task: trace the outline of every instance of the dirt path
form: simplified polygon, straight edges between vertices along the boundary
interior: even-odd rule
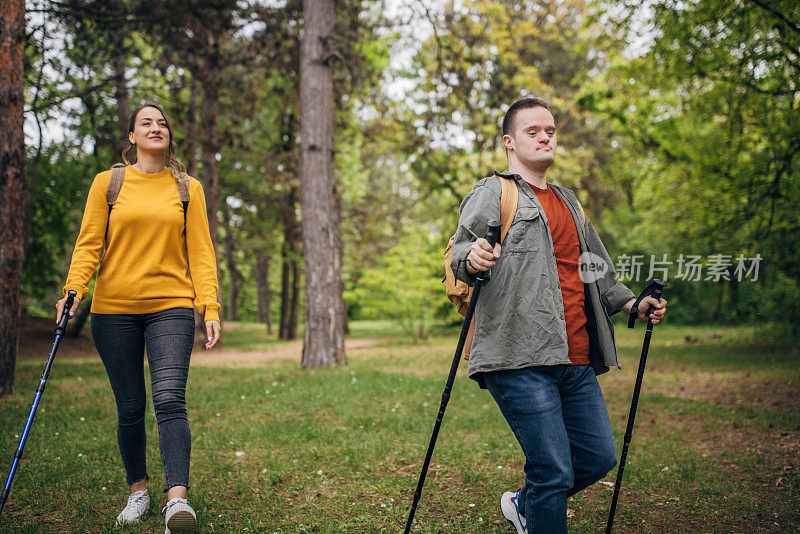
[[[301,361],[302,353],[302,339],[290,342],[281,342],[279,346],[273,349],[262,351],[248,351],[219,348],[209,351],[196,347],[192,353],[191,365],[210,367],[218,366],[248,368],[258,367],[262,362],[285,360]],[[54,323],[48,319],[25,317],[22,324],[19,355],[21,359],[36,359],[44,362],[53,342]],[[79,338],[65,338],[58,351],[58,359],[97,359],[96,350],[86,327]],[[348,352],[371,347],[384,343],[387,338],[376,337],[370,338],[346,339],[345,345]]]
[[[274,349],[263,351],[242,351],[228,350],[214,351],[195,350],[192,355],[191,365],[211,367],[219,366],[243,368],[258,367],[265,362],[283,360],[292,360],[300,362],[302,355],[302,340],[297,340]],[[357,339],[349,339],[345,341],[346,350],[350,351],[372,347],[386,341],[386,338],[361,338]]]

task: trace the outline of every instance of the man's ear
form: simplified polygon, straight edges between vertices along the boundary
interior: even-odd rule
[[[513,150],[512,139],[511,135],[509,134],[504,134],[502,138],[504,146],[507,150]]]

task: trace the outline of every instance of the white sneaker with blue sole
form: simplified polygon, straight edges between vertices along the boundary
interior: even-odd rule
[[[501,509],[505,518],[513,525],[516,530],[517,534],[527,534],[526,521],[525,517],[520,514],[518,502],[518,493],[508,491],[504,493],[501,498]]]

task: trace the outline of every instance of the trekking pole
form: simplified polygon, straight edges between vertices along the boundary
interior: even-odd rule
[[[488,279],[486,271],[479,271],[475,279],[469,305],[461,331],[459,340],[442,397],[441,403],[419,479],[416,488],[404,533],[409,534],[429,466],[443,418],[445,410],[449,400],[463,350],[481,288],[482,284]],[[497,221],[489,221],[485,238],[493,249],[499,238],[501,223]]]
[[[63,337],[69,318],[69,312],[72,307],[76,293],[74,290],[70,290],[64,305],[61,316],[55,330],[55,339],[51,349],[39,384],[36,390],[36,394],[16,451],[13,460],[10,472],[6,481],[0,500],[0,514],[1,514],[10,492],[11,485],[22,456],[24,447],[31,427],[42,395],[44,391],[54,358],[62,337]]]
[[[653,324],[649,316],[654,311],[654,307],[650,306],[646,314],[648,321],[635,385],[625,435],[613,496],[606,529],[606,534],[610,534],[612,530],[615,512],[618,500],[627,454],[630,444],[639,397],[653,328]],[[654,279],[651,283],[638,297],[630,311],[628,327],[633,329],[639,311],[638,307],[643,299],[647,296],[651,296],[659,302],[666,284],[662,280]]]

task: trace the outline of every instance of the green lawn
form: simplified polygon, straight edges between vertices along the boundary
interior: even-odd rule
[[[195,367],[191,370],[188,397],[193,443],[191,502],[204,532],[310,533],[315,532],[402,532],[456,341],[454,334],[411,344],[385,323],[354,323],[353,336],[387,338],[350,352],[347,367],[302,372],[297,362],[284,359],[266,362],[256,368]],[[616,521],[615,532],[788,532],[800,530],[798,459],[800,450],[800,353],[794,345],[769,341],[754,328],[679,327],[666,324],[655,329]],[[0,526],[1,532],[108,532],[128,493],[115,439],[115,406],[101,363],[89,350],[84,358],[57,358]],[[499,495],[521,483],[522,458],[519,448],[488,393],[470,381],[462,367],[449,406],[418,512],[417,533],[510,533],[498,508]],[[20,360],[14,394],[0,401],[0,472],[5,479],[44,361],[44,355]],[[617,327],[624,369],[601,376],[617,441],[621,445],[644,329],[640,324],[635,332]],[[612,488],[598,484],[569,501],[571,532],[598,532],[603,528]],[[147,421],[152,508],[143,524],[124,529],[128,532],[163,532],[162,475],[152,408]],[[265,350],[282,345],[263,334],[259,325],[240,325],[226,333],[226,348]]]

